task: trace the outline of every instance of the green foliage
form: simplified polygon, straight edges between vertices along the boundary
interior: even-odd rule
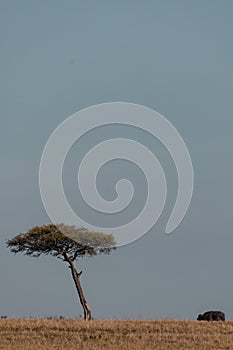
[[[64,258],[68,256],[73,261],[79,257],[88,256],[92,256],[103,253],[108,255],[115,247],[115,243],[114,236],[102,233],[88,231],[84,228],[76,228],[73,226],[67,226],[63,224],[56,225],[50,224],[51,225],[38,226],[34,227],[24,234],[21,233],[6,242],[8,248],[15,254],[20,252],[29,256],[38,257],[43,254],[55,256],[59,258]]]

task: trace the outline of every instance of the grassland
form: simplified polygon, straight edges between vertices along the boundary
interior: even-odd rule
[[[177,349],[182,350],[208,350],[233,349],[233,321],[223,322],[174,321],[169,320],[149,321],[117,321],[113,320],[103,321],[87,321],[67,319],[0,319],[0,349],[7,350],[74,350],[117,349],[148,350],[152,349],[167,350]]]

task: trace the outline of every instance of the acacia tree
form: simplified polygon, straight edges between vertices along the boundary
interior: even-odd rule
[[[75,267],[74,262],[79,258],[86,256],[94,256],[98,254],[109,254],[115,247],[115,241],[113,235],[95,232],[90,232],[83,228],[78,229],[73,226],[67,226],[62,224],[56,225],[51,224],[51,225],[38,226],[34,227],[24,234],[20,233],[13,238],[6,241],[6,243],[11,252],[16,253],[22,253],[29,256],[35,257],[39,257],[42,255],[50,255],[61,259],[68,264],[77,290],[80,302],[83,308],[85,320],[91,320],[92,316],[90,307],[88,305],[81,286],[80,278],[82,271],[78,272]]]

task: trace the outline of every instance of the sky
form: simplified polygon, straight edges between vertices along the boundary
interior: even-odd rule
[[[61,260],[50,257],[32,258],[10,253],[5,244],[7,239],[36,225],[51,223],[42,203],[39,186],[39,167],[42,151],[53,130],[70,115],[86,107],[105,102],[121,101],[140,104],[156,110],[170,121],[183,137],[191,155],[195,178],[193,197],[187,214],[176,230],[170,236],[164,233],[177,193],[177,175],[171,159],[160,143],[147,133],[123,126],[108,126],[100,128],[73,146],[64,164],[64,190],[73,208],[89,220],[91,215],[77,198],[77,167],[83,155],[99,141],[114,137],[127,137],[142,143],[157,155],[164,169],[168,184],[168,194],[165,209],[158,222],[146,235],[134,242],[118,249],[109,256],[102,256],[78,261],[76,267],[84,271],[81,278],[86,297],[96,319],[195,319],[199,313],[212,309],[224,310],[227,319],[233,319],[232,294],[233,290],[232,253],[233,242],[232,225],[233,192],[232,183],[233,170],[232,155],[233,104],[232,93],[233,69],[232,20],[233,2],[229,0],[186,1],[182,0],[128,1],[78,1],[15,1],[0,2],[0,97],[1,136],[0,141],[1,163],[1,199],[0,203],[1,223],[0,250],[0,315],[11,317],[44,317],[55,315],[78,317],[82,312],[68,267]],[[97,186],[104,199],[112,200],[115,194],[114,183],[123,177],[128,177],[136,189],[131,207],[122,214],[100,219],[115,226],[128,221],[140,212],[146,197],[147,185],[143,174],[134,164],[116,160],[103,168],[97,179]]]

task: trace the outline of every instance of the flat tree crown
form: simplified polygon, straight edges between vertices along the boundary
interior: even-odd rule
[[[14,254],[21,252],[28,256],[38,257],[43,254],[46,255],[50,255],[60,257],[67,255],[74,261],[76,258],[86,256],[92,256],[103,253],[108,255],[115,247],[115,240],[113,235],[96,232],[91,232],[84,228],[77,228],[74,226],[70,226],[62,224],[54,225],[54,224],[34,227],[25,233],[21,233],[12,238],[7,241],[7,245]]]

